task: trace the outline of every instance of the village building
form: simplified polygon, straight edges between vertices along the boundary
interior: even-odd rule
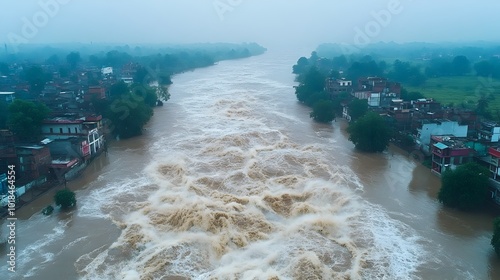
[[[453,170],[458,166],[466,163],[472,161],[473,154],[473,150],[466,145],[463,141],[451,136],[432,136],[432,172],[433,172],[439,175],[448,169]]]
[[[420,128],[417,129],[416,142],[423,152],[429,154],[432,152],[430,147],[431,139],[431,135],[451,135],[455,137],[467,137],[468,129],[468,125],[460,125],[457,121],[443,120],[422,120]]]

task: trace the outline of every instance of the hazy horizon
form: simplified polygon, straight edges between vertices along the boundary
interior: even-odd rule
[[[34,44],[67,43],[140,44],[179,44],[225,42],[256,42],[266,47],[283,46],[302,48],[313,48],[322,43],[338,43],[359,45],[367,43],[388,42],[406,43],[411,42],[466,42],[481,41],[496,42],[500,41],[495,32],[500,26],[500,22],[496,21],[496,11],[500,9],[500,2],[489,0],[481,2],[482,6],[469,4],[463,0],[455,1],[447,0],[438,2],[403,0],[365,1],[337,1],[319,0],[312,3],[304,0],[278,0],[274,1],[256,0],[241,0],[169,1],[153,0],[145,2],[136,0],[123,1],[113,0],[103,1],[93,0],[81,1],[67,0],[11,1],[1,0],[0,16],[4,23],[0,27],[1,42],[10,45],[25,43]]]

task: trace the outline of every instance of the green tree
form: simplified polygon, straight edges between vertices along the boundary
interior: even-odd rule
[[[357,84],[357,80],[361,77],[374,76],[380,76],[384,75],[382,70],[376,62],[372,60],[371,61],[369,57],[364,57],[362,62],[354,62],[347,70],[347,78],[353,81],[354,84]]]
[[[73,69],[76,68],[76,67],[81,60],[80,53],[78,52],[72,52],[66,56],[66,59],[68,63]]]
[[[442,185],[438,195],[438,200],[447,206],[457,208],[464,210],[472,210],[477,209],[484,205],[487,199],[489,179],[488,180],[489,170],[475,163],[471,162],[457,167],[455,170],[448,170],[443,173],[441,179]]]
[[[381,116],[373,112],[369,112],[354,122],[348,127],[348,131],[350,134],[349,140],[354,143],[357,149],[367,152],[381,152],[385,150],[389,143],[392,133],[385,121]]]
[[[7,123],[9,114],[9,109],[8,111],[9,105],[4,101],[0,101],[0,129],[4,129],[7,127]]]
[[[297,77],[300,82],[299,86],[296,87],[296,94],[297,98],[300,102],[308,104],[309,107],[315,104],[308,101],[312,95],[322,92],[324,90],[325,82],[325,76],[314,67],[311,67],[307,72]]]
[[[323,90],[325,86],[325,76],[320,72],[319,72],[317,68],[313,67],[307,72],[303,83],[311,93],[312,91],[313,93],[323,91]]]
[[[486,118],[491,118],[491,114],[488,110],[489,104],[489,102],[485,95],[483,94],[478,100],[476,106],[475,111],[477,114]]]
[[[133,77],[134,83],[143,84],[149,84],[149,80],[151,77],[147,69],[141,66],[142,67],[139,67]]]
[[[154,88],[141,84],[133,84],[131,87],[133,92],[138,96],[143,98],[144,103],[151,107],[152,107],[156,106],[158,98],[158,97]]]
[[[297,64],[293,66],[293,73],[296,74],[300,74],[305,73],[309,65],[308,59],[305,57],[301,57],[297,62]]]
[[[393,65],[393,70],[388,73],[389,78],[390,78],[403,83],[406,83],[412,86],[419,86],[423,84],[426,79],[425,75],[421,73],[419,66],[415,66],[408,62],[404,62],[399,60],[396,60]]]
[[[141,135],[142,133],[143,126],[149,121],[153,114],[152,108],[145,103],[143,97],[133,93],[129,93],[113,100],[105,115],[111,122],[110,128],[113,134],[119,138],[123,139]]]
[[[59,63],[59,58],[57,54],[54,54],[50,56],[46,61],[47,64],[56,65],[60,64]]]
[[[460,76],[467,74],[471,71],[471,64],[469,60],[465,56],[461,55],[462,56],[457,56],[453,59],[452,64],[452,70],[453,74]]]
[[[402,88],[401,91],[401,99],[403,99],[405,101],[410,101],[425,98],[425,96],[419,92],[409,92],[404,88]]]
[[[59,191],[55,194],[54,199],[56,206],[60,206],[62,210],[63,209],[67,209],[76,205],[76,201],[77,202],[75,193],[67,189],[64,189]]]
[[[476,71],[476,75],[484,77],[487,77],[493,74],[495,68],[493,64],[488,61],[484,61],[484,60],[474,64],[474,70]]]
[[[348,108],[349,114],[351,117],[353,121],[355,121],[366,114],[368,111],[368,101],[365,99],[354,99],[354,100],[350,102]]]
[[[22,140],[37,140],[41,133],[41,126],[44,119],[48,116],[49,110],[45,105],[41,103],[37,103],[16,99],[9,107],[9,116],[8,125],[13,132]]]
[[[43,69],[39,66],[33,66],[23,70],[21,74],[21,77],[29,83],[31,91],[38,93],[41,93],[45,87],[46,82],[49,81],[49,75],[43,71]]]
[[[314,119],[314,120],[318,122],[327,123],[333,121],[335,118],[335,107],[332,101],[328,100],[321,100],[317,102],[316,102],[313,107],[313,111],[310,113],[310,117]]]
[[[491,241],[491,245],[493,246],[496,253],[500,258],[500,218],[495,218],[493,224],[493,235]]]
[[[111,99],[119,98],[120,97],[124,95],[126,95],[130,93],[130,89],[126,83],[122,81],[119,82],[114,84],[110,87],[110,95]]]

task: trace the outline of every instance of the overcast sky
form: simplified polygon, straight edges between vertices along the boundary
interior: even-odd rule
[[[457,42],[482,40],[500,42],[500,21],[498,17],[500,1],[494,0],[471,1],[459,0],[292,0],[102,0],[0,0],[0,34],[2,42],[8,43],[26,42],[33,43],[78,42],[84,43],[97,42],[128,44],[151,43],[237,42],[256,42],[268,47],[276,45],[294,45],[313,48],[323,42],[331,42],[353,44],[384,41],[408,42],[412,41],[439,42],[448,41]]]

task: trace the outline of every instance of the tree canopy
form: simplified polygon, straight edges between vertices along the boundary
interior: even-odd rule
[[[318,122],[327,123],[333,121],[335,118],[335,107],[332,101],[328,100],[321,100],[317,102],[316,102],[313,107],[313,111],[310,113],[310,117],[314,119],[314,120]]]
[[[55,194],[54,199],[56,205],[61,207],[61,209],[67,209],[76,205],[76,197],[75,193],[67,189],[64,189],[59,191]]]
[[[134,93],[129,93],[114,100],[113,100],[105,114],[105,116],[111,121],[110,127],[112,134],[123,139],[128,138],[142,134],[142,127],[149,121],[153,114],[152,108],[144,102],[144,98]]]
[[[305,103],[309,106],[314,105],[314,102],[310,100],[312,95],[322,93],[325,85],[325,76],[314,67],[312,67],[305,73],[298,76],[301,81],[299,85],[296,89],[296,94],[297,98],[300,102]]]
[[[489,179],[488,180],[489,170],[475,163],[471,162],[457,167],[455,170],[448,170],[443,173],[441,179],[442,185],[438,195],[438,200],[447,206],[457,208],[463,210],[474,210],[483,206],[487,198]]]
[[[9,107],[10,116],[8,121],[8,125],[13,132],[22,140],[37,140],[41,133],[41,126],[44,119],[48,116],[49,110],[45,105],[41,103],[37,103],[16,99]]]
[[[413,91],[411,92],[407,92],[409,91],[404,88],[402,88],[401,91],[401,99],[403,99],[405,101],[410,101],[425,98],[425,97],[422,93]]]
[[[68,63],[72,68],[76,68],[76,67],[81,60],[80,53],[78,52],[72,52],[66,56],[66,59]]]
[[[39,66],[32,66],[23,70],[22,74],[21,72],[21,77],[29,83],[31,91],[38,93],[41,93],[42,91],[45,87],[46,82],[49,81],[49,75],[43,71],[43,69]]]
[[[388,73],[388,77],[402,83],[408,84],[412,86],[419,86],[425,83],[426,77],[421,71],[419,66],[412,65],[411,63],[398,60],[396,60],[393,65],[393,70]]]
[[[301,57],[297,62],[297,64],[293,66],[293,73],[296,74],[300,74],[305,73],[307,69],[309,66],[309,62],[307,58],[305,57]]]
[[[352,120],[355,121],[364,115],[368,112],[368,101],[365,99],[355,99],[349,103],[348,110]]]
[[[466,56],[460,55],[461,56],[456,56],[451,63],[453,71],[452,69],[453,74],[457,75],[458,76],[462,76],[467,74],[470,73],[471,69],[471,64],[467,57]]]
[[[357,149],[367,152],[381,152],[385,150],[389,143],[392,133],[385,121],[381,116],[373,112],[369,112],[354,122],[348,127],[348,131],[350,134],[349,140],[354,143]]]

